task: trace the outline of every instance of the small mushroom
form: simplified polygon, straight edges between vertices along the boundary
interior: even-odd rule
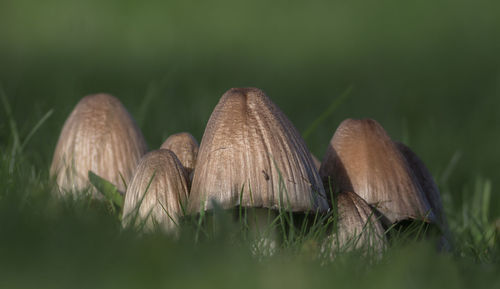
[[[340,251],[361,249],[366,250],[370,250],[377,253],[381,253],[387,245],[387,240],[385,236],[385,231],[375,212],[363,199],[353,192],[347,191],[348,192],[339,193],[336,198],[337,216],[337,232],[327,237],[325,243],[325,249],[330,249],[330,257],[333,257],[336,250]]]
[[[311,153],[311,157],[315,166],[316,169],[319,173],[320,166],[321,168],[321,163],[317,157]]]
[[[176,156],[172,151],[165,149],[160,149],[148,153],[141,159],[136,169],[126,192],[123,210],[123,222],[124,226],[131,225],[137,226],[144,225],[146,229],[152,229],[156,226],[163,229],[168,232],[175,231],[179,216],[183,214],[183,210],[186,204],[188,195],[187,176],[185,171],[182,165]]]
[[[348,119],[340,124],[330,143],[320,169],[320,174],[326,186],[331,184],[337,190],[341,192],[353,191],[379,211],[392,223],[408,219],[417,219],[427,221],[436,221],[431,208],[420,186],[406,160],[380,124],[371,119],[358,120]]]
[[[186,132],[170,135],[161,146],[162,149],[168,149],[175,153],[181,163],[184,167],[189,175],[192,173],[195,167],[199,146],[197,141],[191,134]]]
[[[208,122],[200,147],[190,195],[189,207],[192,212],[211,209],[213,200],[223,208],[231,208],[237,206],[276,209],[284,209],[296,212],[327,211],[328,206],[324,190],[320,179],[305,143],[296,129],[280,109],[258,88],[232,88],[224,94],[215,108]]]
[[[131,176],[135,167],[142,155],[146,153],[147,147],[143,135],[130,115],[118,99],[108,94],[95,94],[84,97],[76,106],[66,121],[63,128],[56,147],[50,171],[55,178],[61,193],[81,191],[89,187],[88,172],[90,170],[117,186],[119,191],[125,191],[125,184]]]

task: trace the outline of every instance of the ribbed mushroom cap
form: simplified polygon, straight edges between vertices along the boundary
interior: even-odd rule
[[[175,153],[178,158],[183,166],[187,170],[188,174],[192,172],[195,168],[196,160],[199,148],[198,142],[196,140],[191,134],[186,132],[170,135],[161,146],[162,149],[168,149]]]
[[[368,203],[375,207],[393,223],[406,219],[413,219],[434,220],[434,216],[422,190],[406,161],[404,157],[382,127],[375,120],[367,119],[361,120],[347,119],[340,124],[329,145],[320,169],[320,174],[326,184],[332,182],[333,187],[342,192],[353,191]]]
[[[355,249],[364,248],[369,248],[379,252],[386,246],[386,242],[385,231],[381,223],[378,219],[373,209],[361,198],[356,194],[352,192],[344,192],[337,195],[336,201],[337,209],[337,235],[329,237],[329,241],[333,241],[333,245],[337,245],[341,248]]]
[[[282,208],[294,211],[327,211],[328,207],[323,187],[308,150],[299,133],[280,109],[258,88],[232,88],[223,95],[209,119],[201,144],[194,173],[189,203],[190,211],[198,212],[201,208],[210,210],[213,200],[225,209],[239,205],[246,207]]]
[[[431,174],[425,165],[419,157],[408,147],[402,143],[398,142],[395,142],[398,148],[405,158],[413,172],[420,185],[435,216],[438,221],[438,223],[443,229],[447,227],[447,223],[440,194],[438,187],[433,178]]]
[[[84,97],[76,106],[66,121],[63,128],[56,147],[50,171],[55,176],[61,192],[84,190],[89,186],[88,171],[91,170],[98,175],[114,184],[121,192],[125,191],[125,187],[121,178],[120,173],[127,182],[132,175],[134,169],[142,155],[146,153],[147,147],[143,135],[130,115],[118,99],[108,94],[96,94]]]
[[[178,216],[183,213],[182,208],[186,205],[188,194],[187,178],[186,173],[180,162],[176,156],[171,150],[161,149],[150,152],[143,157],[136,169],[126,192],[123,211],[123,225],[131,224],[135,225],[140,224],[144,224],[147,229],[151,229],[156,225],[168,231],[174,229],[178,220]]]

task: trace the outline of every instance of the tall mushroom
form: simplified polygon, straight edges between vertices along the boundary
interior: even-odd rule
[[[187,175],[182,165],[176,156],[172,151],[165,149],[161,149],[147,153],[141,160],[135,171],[127,190],[125,197],[123,212],[123,225],[144,225],[148,229],[152,229],[156,226],[163,229],[168,232],[175,231],[179,216],[183,214],[188,196]]]
[[[161,146],[162,149],[168,149],[175,153],[179,160],[186,170],[189,176],[195,168],[196,160],[199,148],[198,142],[196,140],[191,134],[186,132],[170,135]]]
[[[316,211],[323,212],[329,210],[321,180],[316,170],[309,151],[299,133],[280,109],[258,88],[232,88],[224,94],[215,108],[209,120],[202,139],[190,194],[189,207],[192,212],[211,209],[213,200],[223,208],[230,208],[236,206],[277,209],[284,209],[297,212]]]
[[[320,169],[320,174],[326,184],[332,184],[335,189],[341,192],[353,191],[382,213],[392,223],[407,219],[416,219],[430,221],[436,221],[434,215],[421,187],[404,157],[382,127],[375,120],[369,119],[360,120],[348,119],[340,124],[330,143]]]
[[[126,191],[122,178],[127,182],[131,176],[135,167],[142,155],[146,153],[147,147],[143,135],[130,115],[118,99],[108,94],[95,94],[84,97],[76,106],[66,121],[63,128],[56,147],[50,171],[55,177],[61,193],[74,192],[86,189],[89,185],[88,176],[89,170],[110,181],[121,191]]]

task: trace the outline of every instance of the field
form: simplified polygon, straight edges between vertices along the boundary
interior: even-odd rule
[[[292,288],[369,287],[392,288],[441,288],[500,287],[500,196],[496,192],[500,186],[498,170],[500,132],[500,4],[495,1],[474,1],[426,0],[409,3],[398,1],[239,1],[217,0],[208,2],[186,1],[46,1],[18,0],[0,2],[0,288],[123,288],[127,287]],[[407,240],[390,247],[381,259],[346,252],[327,265],[315,259],[316,245],[303,239],[284,246],[272,257],[260,259],[250,253],[250,244],[235,237],[232,225],[196,243],[189,230],[177,240],[159,233],[144,235],[122,229],[118,220],[105,204],[78,200],[57,200],[50,195],[52,184],[48,171],[59,133],[66,118],[81,97],[91,93],[108,92],[119,98],[137,121],[151,149],[158,148],[167,135],[187,130],[200,141],[207,121],[220,96],[230,87],[259,86],[283,110],[302,134],[311,151],[321,159],[337,126],[345,118],[373,118],[379,121],[393,138],[407,144],[424,160],[440,188],[454,243],[450,252],[438,252],[431,240]]]

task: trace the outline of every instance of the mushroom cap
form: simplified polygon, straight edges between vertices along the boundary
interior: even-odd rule
[[[280,109],[258,88],[232,88],[224,94],[215,108],[208,122],[201,143],[191,189],[189,207],[190,211],[198,212],[202,208],[207,210],[212,208],[212,199],[225,209],[239,205],[245,207],[261,207],[275,209],[285,209],[293,211],[328,211],[328,206],[324,190],[320,179],[305,143],[296,129]]]
[[[367,246],[381,252],[386,245],[385,231],[381,223],[377,217],[374,210],[360,197],[356,194],[348,191],[338,194],[336,199],[337,211],[337,233],[336,240],[340,248],[347,247],[354,249],[365,247]]]
[[[421,188],[403,156],[380,124],[371,119],[356,120],[348,119],[341,123],[331,140],[320,168],[320,174],[325,184],[329,183],[331,179],[334,188],[342,192],[353,191],[368,203],[373,206],[389,219],[392,223],[406,219],[434,220],[434,216]]]
[[[321,163],[317,157],[311,153],[311,157],[315,166],[316,169],[319,173],[320,166],[321,168]]]
[[[137,225],[136,221],[143,222],[147,229],[152,229],[157,223],[162,228],[168,231],[175,229],[178,216],[182,214],[186,204],[188,195],[187,176],[185,171],[182,165],[176,156],[172,151],[165,149],[160,149],[148,153],[141,159],[135,171],[127,190],[125,197],[123,211],[123,224],[126,225],[130,224]]]
[[[196,140],[191,134],[186,132],[170,135],[161,146],[162,149],[168,149],[175,153],[178,158],[183,166],[187,170],[188,174],[192,172],[195,168],[196,160],[199,148],[198,142]]]
[[[437,184],[436,184],[432,175],[427,168],[421,159],[407,146],[400,142],[395,142],[400,152],[402,153],[413,172],[421,187],[423,192],[426,197],[429,204],[437,220],[439,225],[443,228],[447,228],[447,223],[439,190]]]
[[[56,181],[62,194],[68,191],[79,191],[89,187],[88,174],[89,170],[111,182],[121,191],[126,191],[121,176],[127,182],[132,175],[134,169],[142,155],[146,153],[147,147],[143,136],[132,117],[118,99],[108,94],[95,94],[87,96],[80,100],[66,121],[61,132],[54,154],[50,171],[52,176],[56,176]]]

